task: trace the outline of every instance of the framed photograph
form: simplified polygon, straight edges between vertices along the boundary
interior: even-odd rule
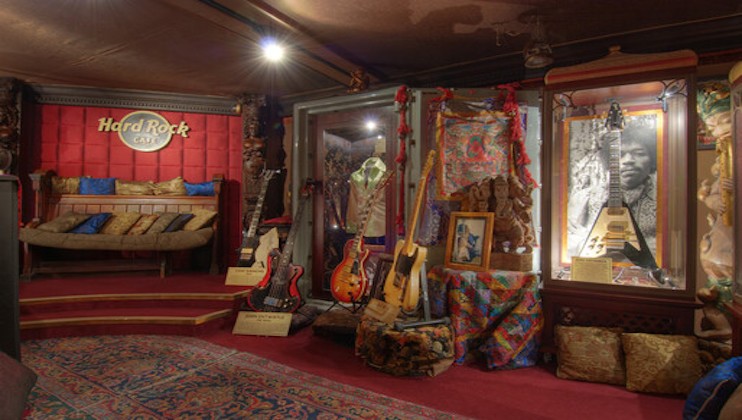
[[[462,270],[481,271],[488,270],[491,248],[494,223],[494,212],[452,212],[450,217],[449,230],[445,258],[445,267]]]
[[[562,232],[561,263],[569,263],[572,257],[585,256],[585,251],[602,209],[612,202],[628,207],[641,235],[646,242],[647,248],[657,263],[661,267],[664,229],[663,211],[665,191],[662,156],[665,129],[662,109],[623,110],[624,125],[619,138],[620,156],[613,147],[607,143],[616,139],[608,135],[604,116],[596,115],[565,119],[563,153],[566,158],[565,170],[569,172],[562,185]],[[611,183],[611,174],[619,179]]]

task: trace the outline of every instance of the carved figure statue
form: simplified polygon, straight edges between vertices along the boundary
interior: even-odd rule
[[[351,78],[349,85],[348,93],[355,93],[363,91],[368,89],[369,82],[369,78],[364,69],[358,68],[350,72]]]
[[[532,201],[530,195],[530,188],[525,187],[514,175],[508,177],[499,175],[492,182],[493,188],[494,204],[491,208],[495,215],[493,242],[493,251],[498,252],[518,253],[520,248],[524,248],[523,253],[532,253],[534,237],[531,227],[531,217]]]
[[[716,160],[711,169],[712,178],[703,180],[697,193],[698,197],[710,210],[708,218],[709,230],[702,238],[699,247],[701,265],[708,277],[705,287],[699,289],[696,295],[704,304],[701,331],[697,336],[711,340],[728,341],[731,335],[731,329],[724,304],[732,301],[734,274],[734,252],[732,218],[731,216],[734,206],[732,171],[731,120],[729,114],[728,95],[715,95],[708,92],[699,95],[699,109],[705,117],[706,132],[714,137],[716,142]],[[720,101],[727,101],[725,105]]]

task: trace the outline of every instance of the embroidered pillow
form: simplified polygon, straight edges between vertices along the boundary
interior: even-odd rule
[[[214,196],[215,194],[214,181],[208,181],[210,182],[196,183],[192,183],[184,182],[185,187],[188,195],[191,196]]]
[[[79,194],[80,177],[63,177],[53,176],[51,179],[51,189],[52,193],[57,194]]]
[[[158,217],[147,231],[147,234],[155,234],[162,233],[175,219],[178,215],[178,213],[158,213]]]
[[[101,234],[122,235],[126,233],[136,222],[141,216],[141,214],[133,212],[114,212],[105,224],[100,231]]]
[[[561,378],[622,385],[626,384],[626,374],[624,364],[624,356],[622,348],[620,328],[611,328],[568,326],[556,325],[555,330],[555,336],[557,347],[557,376]]]
[[[716,366],[695,384],[691,392],[688,396],[686,400],[683,412],[683,418],[689,419],[708,420],[714,420],[718,418],[723,407],[738,386],[742,381],[742,357],[735,357]]]
[[[688,394],[702,375],[702,366],[697,344],[697,338],[693,336],[649,334],[641,333],[624,333],[621,338],[626,360],[627,381],[626,388],[631,391],[673,394]]]
[[[183,230],[188,231],[195,231],[210,225],[218,213],[214,212],[216,211],[200,208],[193,210],[193,218],[188,221],[183,227]]]
[[[111,195],[115,194],[115,182],[116,178],[104,178],[80,177],[79,193],[82,195]]]
[[[154,195],[154,183],[151,181],[122,181],[117,179],[115,183],[115,188],[116,194],[121,195]]]
[[[66,212],[49,222],[39,225],[37,229],[48,232],[63,233],[69,231],[87,220],[92,215],[72,212]]]
[[[89,234],[95,234],[99,232],[99,231],[111,215],[111,213],[101,213],[93,215],[84,222],[73,229],[68,233]]]
[[[164,232],[174,232],[182,230],[186,223],[194,217],[194,215],[189,213],[182,213],[177,216],[165,229]]]
[[[126,235],[141,235],[148,231],[153,224],[160,216],[156,214],[141,215],[143,216],[130,228]]]
[[[154,183],[154,195],[187,195],[187,191],[184,184],[182,177],[176,177],[174,179],[162,182]]]

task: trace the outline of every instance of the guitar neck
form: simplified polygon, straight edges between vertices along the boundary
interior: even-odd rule
[[[435,150],[430,150],[426,164],[422,171],[414,205],[408,230],[403,243],[402,251],[408,256],[412,251],[413,240],[418,220],[423,197],[427,188],[427,184],[428,176],[434,163],[435,155]]]
[[[266,176],[263,181],[257,202],[254,209],[247,235],[248,238],[253,238],[256,234],[258,225],[262,211],[262,209],[267,189],[271,176]]]
[[[605,138],[608,143],[609,149],[609,188],[608,207],[613,208],[619,208],[623,206],[623,198],[620,175],[621,141],[621,131],[614,129],[607,133]]]
[[[307,195],[300,200],[296,213],[293,219],[291,228],[288,235],[282,251],[275,277],[277,277],[278,281],[287,281],[288,279],[285,274],[289,267],[291,261],[295,239],[298,231],[298,226],[301,220],[306,201],[307,201],[311,195]]]
[[[380,181],[376,185],[370,195],[363,212],[362,212],[358,230],[354,238],[354,245],[353,249],[359,253],[361,249],[361,240],[364,235],[368,225],[372,211],[382,192],[393,174],[393,170],[391,170],[386,172]]]

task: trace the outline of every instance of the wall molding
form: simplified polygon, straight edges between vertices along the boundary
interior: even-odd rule
[[[56,85],[44,85],[28,84],[26,87],[31,101],[41,104],[54,104],[76,106],[86,106],[180,112],[229,115],[240,115],[237,98],[169,93],[133,90],[62,86]]]

